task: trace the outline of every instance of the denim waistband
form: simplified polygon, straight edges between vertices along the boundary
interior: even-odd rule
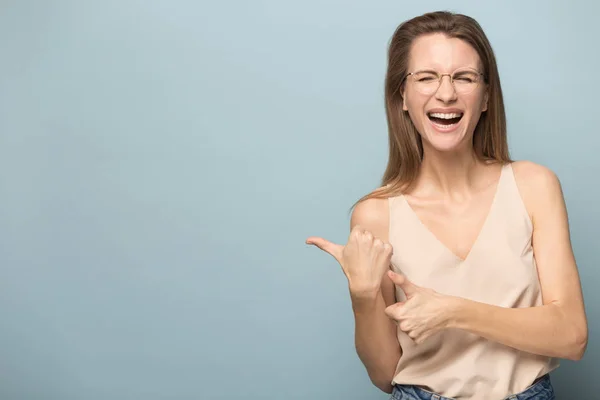
[[[513,394],[499,400],[554,400],[555,398],[554,392],[548,373],[535,381],[535,383],[521,393]],[[405,385],[395,384],[390,400],[455,400],[423,389],[417,386],[411,385]]]

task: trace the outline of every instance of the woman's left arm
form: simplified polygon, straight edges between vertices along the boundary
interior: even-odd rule
[[[534,229],[532,242],[542,291],[543,306],[524,308],[508,308],[493,306],[455,297],[448,326],[462,329],[500,343],[531,353],[575,360],[581,359],[587,346],[588,329],[580,280],[571,245],[567,212],[560,182],[554,173],[546,168],[529,162],[518,162],[514,167],[515,175],[524,201],[531,215]]]

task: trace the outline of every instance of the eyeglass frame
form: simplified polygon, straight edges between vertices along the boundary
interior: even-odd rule
[[[460,67],[455,70],[451,73],[446,73],[442,74],[435,70],[431,69],[423,69],[411,72],[406,74],[400,83],[400,89],[402,89],[402,85],[408,80],[407,78],[421,72],[435,72],[435,74],[439,76],[438,82],[438,86],[432,93],[432,94],[437,92],[441,86],[442,80],[444,76],[449,76],[450,82],[456,92],[456,87],[454,84],[454,80],[452,76],[457,71],[466,70],[477,73],[479,77],[483,78],[484,83],[486,78],[485,74],[476,69],[467,67]],[[465,94],[469,94],[473,92],[480,84],[482,80],[477,80],[477,86],[471,91]]]

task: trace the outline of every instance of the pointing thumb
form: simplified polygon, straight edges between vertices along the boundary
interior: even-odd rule
[[[339,262],[341,263],[342,256],[344,247],[338,244],[333,243],[325,239],[318,237],[310,237],[306,240],[306,244],[313,245],[328,253],[332,256]]]

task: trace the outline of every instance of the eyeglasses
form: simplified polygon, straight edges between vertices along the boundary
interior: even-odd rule
[[[440,86],[443,77],[448,76],[457,94],[467,94],[473,92],[479,85],[484,75],[479,71],[469,68],[459,68],[451,74],[441,74],[433,70],[424,70],[408,73],[405,78],[406,79],[410,77],[416,90],[423,94],[430,95],[436,92]]]

